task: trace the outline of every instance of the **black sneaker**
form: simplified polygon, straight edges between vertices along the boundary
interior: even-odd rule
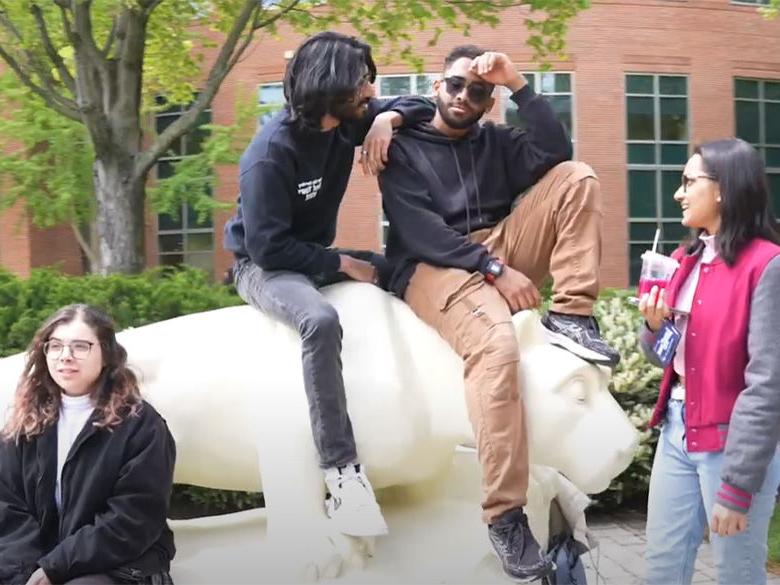
[[[551,311],[542,318],[542,324],[547,330],[547,336],[550,343],[567,350],[581,358],[592,363],[614,367],[620,362],[620,354],[606,343],[601,336],[597,322],[594,317],[559,313]]]
[[[544,556],[528,525],[527,518],[522,508],[515,508],[500,515],[495,522],[489,525],[489,537],[494,549],[502,564],[504,572],[514,580],[518,582],[529,582],[541,579],[550,574],[555,569],[552,561]]]

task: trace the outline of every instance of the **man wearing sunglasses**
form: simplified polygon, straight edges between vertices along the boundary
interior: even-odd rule
[[[467,406],[475,434],[483,478],[483,518],[489,527],[489,536],[507,574],[518,580],[540,579],[552,569],[529,529],[523,509],[528,482],[528,453],[519,375],[519,350],[510,315],[518,311],[540,306],[539,286],[549,274],[553,279],[552,310],[542,319],[551,341],[592,362],[614,367],[620,356],[603,341],[591,312],[598,293],[601,246],[601,206],[598,180],[589,166],[571,161],[571,141],[546,100],[534,93],[506,55],[464,45],[453,50],[445,60],[443,79],[434,83],[437,112],[432,122],[404,128],[392,142],[388,165],[379,177],[384,207],[390,224],[386,253],[394,267],[389,286],[463,358]],[[479,121],[494,104],[492,94],[496,85],[508,88],[526,130]],[[514,210],[513,201],[523,192]]]
[[[294,328],[301,335],[303,383],[307,396],[313,436],[328,491],[327,511],[339,531],[353,536],[381,535],[388,531],[367,476],[359,463],[353,431],[347,409],[340,357],[342,334],[338,314],[317,289],[346,278],[364,282],[378,282],[385,259],[377,254],[333,249],[338,211],[352,170],[356,147],[362,144],[361,159],[365,171],[375,174],[383,166],[394,128],[403,122],[430,120],[434,113],[431,101],[414,97],[383,101],[374,99],[373,82],[377,72],[368,44],[335,32],[322,32],[304,41],[286,67],[284,93],[288,105],[268,122],[250,143],[239,164],[240,195],[236,215],[225,224],[225,247],[236,255],[233,275],[239,295],[252,306]]]

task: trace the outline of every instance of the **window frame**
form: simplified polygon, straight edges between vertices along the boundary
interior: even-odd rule
[[[679,226],[682,215],[674,217],[665,215],[663,180],[665,172],[682,172],[686,163],[663,163],[661,158],[664,145],[686,146],[686,152],[690,153],[691,120],[690,73],[655,73],[626,71],[624,75],[624,91],[625,109],[624,126],[626,161],[627,247],[629,283],[634,283],[631,272],[631,250],[633,246],[652,245],[653,239],[632,239],[632,226],[641,224],[662,227],[664,233],[667,225]],[[655,214],[654,218],[631,215],[631,202],[630,181],[631,171],[649,171],[654,173]],[[662,98],[684,98],[686,103],[685,116],[686,140],[663,140],[661,130],[661,102]],[[628,105],[631,98],[647,98],[652,97],[653,109],[653,139],[630,139]],[[629,147],[635,144],[653,145],[654,163],[632,163],[629,159]],[[628,76],[653,77],[653,94],[628,92]],[[660,83],[661,77],[672,77],[685,79],[685,94],[661,93]],[[678,245],[680,241],[663,236],[659,241],[662,251],[667,248]]]

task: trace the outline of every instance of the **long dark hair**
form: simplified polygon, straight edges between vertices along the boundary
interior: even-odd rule
[[[754,238],[762,238],[780,245],[780,237],[776,218],[771,208],[768,183],[765,167],[760,155],[752,145],[738,138],[730,138],[704,143],[694,148],[694,154],[698,154],[702,157],[705,171],[718,182],[720,193],[721,224],[716,240],[719,255],[729,265],[733,265],[739,252]],[[697,236],[688,250],[688,254],[698,252],[702,245]],[[698,230],[696,236],[700,235],[703,230]]]
[[[12,413],[2,433],[4,437],[16,440],[22,437],[31,438],[41,433],[58,419],[61,402],[61,389],[50,376],[43,346],[56,328],[80,318],[94,331],[102,351],[103,367],[92,391],[98,418],[96,426],[109,428],[117,425],[128,416],[137,414],[142,402],[136,376],[127,366],[127,352],[116,340],[114,323],[105,313],[91,306],[83,304],[73,304],[61,308],[39,328],[28,348],[24,370],[17,387]]]
[[[290,118],[298,127],[304,129],[319,130],[322,116],[329,114],[334,106],[353,98],[367,72],[372,83],[376,77],[376,66],[373,60],[370,46],[355,38],[334,32],[326,31],[310,37],[299,46],[286,68],[284,80],[284,93],[291,114]]]

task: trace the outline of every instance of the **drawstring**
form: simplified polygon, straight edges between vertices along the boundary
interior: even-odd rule
[[[457,154],[453,144],[452,145],[451,141],[449,145],[451,150],[455,161],[457,173],[462,187],[463,187],[464,193],[466,213],[467,231],[467,235],[470,235],[470,212],[469,207],[468,194],[464,179],[462,173]],[[473,152],[472,154],[472,162],[473,160]]]
[[[468,142],[472,168],[472,176],[476,194],[478,214],[479,216],[479,221],[481,224],[483,220],[482,216],[479,183],[476,178],[476,168],[475,159],[472,146],[470,141]]]

